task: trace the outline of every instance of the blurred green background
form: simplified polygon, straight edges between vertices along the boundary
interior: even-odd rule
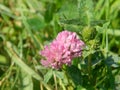
[[[95,90],[119,90],[120,88],[120,56],[120,0],[0,0],[0,90],[44,90],[48,89],[49,90]],[[39,55],[39,51],[43,49],[44,45],[48,44],[50,42],[56,37],[58,33],[63,30],[67,30],[75,32],[79,35],[81,39],[85,42],[87,47],[83,54],[83,61],[84,61],[91,56],[94,62],[94,59],[103,60],[103,61],[98,62],[92,66],[88,67],[93,72],[84,73],[85,68],[81,67],[80,71],[83,71],[84,76],[79,76],[83,78],[83,83],[77,84],[74,81],[74,75],[69,77],[72,79],[66,77],[64,71],[53,71],[48,68],[44,68],[40,63],[41,56]],[[90,74],[95,78],[96,82],[91,83],[92,79],[88,77],[88,80],[84,80]],[[72,74],[72,71],[68,71],[67,73]],[[73,71],[78,69],[72,67]],[[96,54],[99,50],[101,53]],[[96,72],[99,71],[99,73]]]

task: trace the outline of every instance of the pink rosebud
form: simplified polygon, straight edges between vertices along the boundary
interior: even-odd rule
[[[49,46],[45,46],[44,48],[45,49],[40,52],[40,53],[44,58],[45,56],[45,60],[41,60],[41,64],[45,66],[46,67],[51,67],[55,69],[59,69],[61,68],[63,64],[70,65],[71,65],[72,60],[73,58],[81,56],[83,47],[85,45],[83,41],[79,39],[76,33],[75,32],[71,32],[66,30],[61,32],[60,32],[56,38]]]

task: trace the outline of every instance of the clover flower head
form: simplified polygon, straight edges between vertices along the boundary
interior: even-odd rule
[[[52,41],[54,42],[49,43],[51,44],[46,46],[45,45],[44,50],[40,51],[40,53],[44,58],[45,56],[45,60],[42,59],[41,62],[41,64],[45,66],[46,67],[51,67],[55,69],[59,69],[61,68],[63,64],[70,65],[71,65],[71,63],[73,59],[73,58],[81,56],[83,47],[85,45],[83,41],[79,39],[79,38],[75,32],[71,32],[66,30],[61,32],[57,35],[57,36],[55,40]]]

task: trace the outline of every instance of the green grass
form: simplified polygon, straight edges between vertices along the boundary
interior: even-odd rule
[[[119,90],[120,88],[120,28],[120,0],[0,0],[0,90]],[[86,48],[84,49],[82,57],[74,59],[72,63],[72,66],[68,67],[64,67],[60,70],[55,70],[50,68],[46,68],[40,64],[41,57],[38,52],[43,49],[44,45],[49,43],[56,37],[58,33],[65,29],[71,31],[76,32],[79,36],[86,44]]]

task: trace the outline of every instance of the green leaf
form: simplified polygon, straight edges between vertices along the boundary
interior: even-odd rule
[[[48,82],[51,78],[53,74],[53,72],[51,68],[44,76],[44,82],[47,83],[48,83]]]
[[[75,18],[77,19],[63,19],[59,21],[62,23],[67,24],[80,25],[84,25],[82,26],[86,25],[82,23],[79,19],[80,18]]]
[[[63,79],[64,77],[64,73],[59,71],[54,71],[55,74],[58,78]]]
[[[75,19],[79,17],[79,13],[77,7],[77,0],[70,0],[68,1],[66,0],[59,11],[60,12],[58,12],[61,18],[70,19]]]
[[[107,20],[95,20],[91,21],[91,23],[92,26],[100,25],[104,24],[106,21]]]
[[[106,59],[105,63],[107,64],[105,65],[112,66],[114,68],[116,68],[120,67],[120,57],[117,55],[112,54],[114,53],[109,53],[109,55]]]
[[[105,31],[105,29],[106,31],[108,27],[110,23],[111,22],[108,22],[104,23],[102,27],[98,26],[96,26],[96,31],[99,33],[104,33]]]
[[[72,65],[73,66],[67,67],[67,72],[68,74],[76,85],[82,84],[82,77],[81,72],[77,67]]]
[[[47,9],[44,16],[46,22],[49,23],[53,18],[53,17],[56,7],[57,6],[53,3],[49,3],[46,8],[47,8]]]
[[[91,20],[92,21],[94,13],[93,10],[93,4],[92,0],[78,0],[78,5],[79,17],[81,21],[85,24],[91,25],[90,24]]]
[[[19,90],[33,90],[33,84],[31,75],[30,75],[21,69],[20,77],[21,79],[21,89]]]
[[[38,30],[42,29],[45,25],[44,21],[38,17],[33,17],[35,18],[29,18],[27,21],[30,26],[30,28],[34,30]]]

